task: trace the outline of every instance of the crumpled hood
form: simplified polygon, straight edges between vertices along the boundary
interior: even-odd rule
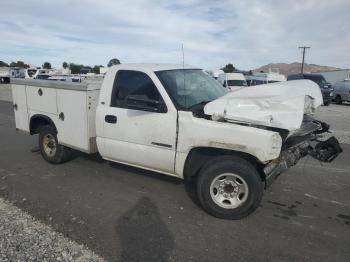
[[[312,114],[316,108],[323,103],[323,98],[319,86],[315,83],[309,80],[297,80],[261,85],[242,88],[236,91],[227,94],[205,105],[204,109],[204,113],[212,116],[213,120],[225,119],[230,122],[236,122],[254,124],[285,129],[292,131],[299,129],[302,123],[304,114]]]

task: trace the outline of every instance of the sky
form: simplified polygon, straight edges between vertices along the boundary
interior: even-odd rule
[[[350,68],[350,0],[293,0],[288,1],[266,0],[262,1],[248,0],[244,1],[224,0],[108,0],[40,0],[28,0],[18,1],[0,0],[1,11],[0,20],[0,60],[7,62],[21,60],[27,63],[39,66],[48,61],[55,67],[60,67],[64,61],[90,65],[106,65],[110,59],[116,57],[123,63],[182,63],[181,45],[184,46],[185,63],[207,69],[222,68],[226,63],[231,63],[238,68],[246,70],[255,68],[268,63],[301,61],[301,52],[297,46],[311,46],[306,55],[306,62],[343,68]]]

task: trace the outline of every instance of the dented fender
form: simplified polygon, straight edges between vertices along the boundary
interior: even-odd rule
[[[182,176],[182,172],[186,158],[191,149],[199,147],[207,147],[231,150],[246,153],[253,156],[262,163],[265,163],[270,160],[275,159],[279,156],[282,145],[282,139],[278,132],[246,126],[238,125],[226,122],[220,122],[194,117],[192,112],[179,111],[178,122],[178,139],[176,165],[175,169],[176,173]]]

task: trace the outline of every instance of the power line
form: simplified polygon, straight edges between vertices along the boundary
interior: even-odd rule
[[[302,65],[301,69],[301,73],[303,73],[304,69],[304,63],[306,50],[311,48],[312,47],[302,46],[300,47],[299,48],[299,49],[303,49]]]

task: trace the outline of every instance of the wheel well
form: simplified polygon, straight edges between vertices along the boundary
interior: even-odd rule
[[[54,127],[54,128],[57,133],[57,129],[53,121],[48,117],[44,115],[33,115],[30,120],[30,124],[29,128],[30,130],[30,134],[36,134],[40,132],[40,128],[43,126],[49,125]]]
[[[200,170],[204,164],[214,157],[218,156],[227,155],[234,155],[242,158],[250,162],[256,169],[260,175],[261,179],[265,181],[265,175],[263,171],[263,164],[255,157],[247,153],[231,150],[217,148],[205,147],[198,147],[200,148],[195,148],[190,151],[186,159],[183,176],[184,175],[184,180],[192,178],[198,175]]]

